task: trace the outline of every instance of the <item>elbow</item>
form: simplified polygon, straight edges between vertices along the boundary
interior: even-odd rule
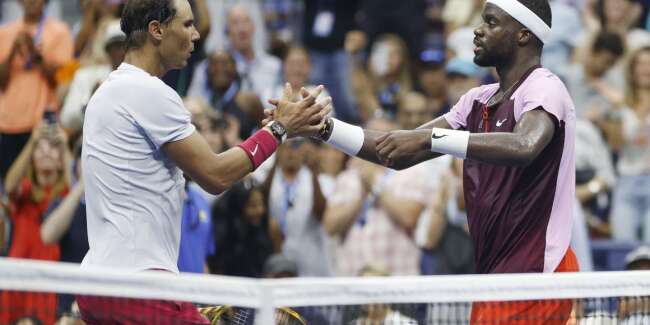
[[[210,178],[201,179],[191,177],[195,182],[200,185],[201,188],[207,192],[213,195],[218,195],[224,192],[234,184],[216,177]]]

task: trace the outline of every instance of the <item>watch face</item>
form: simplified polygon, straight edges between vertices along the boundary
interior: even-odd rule
[[[283,137],[286,132],[286,130],[280,123],[276,122],[277,123],[273,123],[271,126],[272,131],[277,134],[277,136]]]

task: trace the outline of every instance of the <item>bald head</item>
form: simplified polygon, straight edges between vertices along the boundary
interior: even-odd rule
[[[235,5],[228,10],[227,21],[227,34],[232,48],[238,51],[243,52],[251,50],[253,45],[253,37],[255,30],[254,24],[248,8],[242,5]]]

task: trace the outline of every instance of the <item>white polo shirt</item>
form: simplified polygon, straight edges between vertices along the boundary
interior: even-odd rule
[[[181,170],[170,160],[162,149],[163,144],[188,137],[196,130],[190,121],[190,114],[185,108],[176,92],[159,79],[132,65],[122,63],[98,89],[89,101],[85,116],[82,161],[87,213],[88,238],[90,248],[82,263],[82,267],[95,266],[104,266],[136,271],[155,268],[178,272],[177,265],[181,228],[182,205],[184,197],[184,181]]]

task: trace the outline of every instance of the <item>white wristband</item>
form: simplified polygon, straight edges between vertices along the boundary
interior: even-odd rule
[[[456,157],[464,159],[466,158],[470,134],[468,131],[462,131],[438,128],[433,128],[431,136],[431,151],[444,154],[448,154]]]
[[[339,120],[332,118],[333,124],[330,137],[326,142],[341,151],[351,156],[356,156],[360,151],[363,145],[364,139],[364,133],[362,128],[354,125],[349,124]]]

